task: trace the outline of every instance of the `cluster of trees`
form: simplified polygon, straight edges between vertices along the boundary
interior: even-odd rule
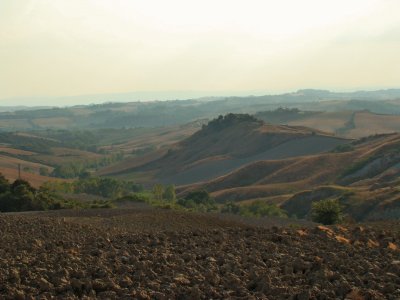
[[[134,183],[127,181],[119,180],[111,178],[105,177],[89,177],[91,178],[79,179],[72,182],[49,182],[45,184],[46,187],[55,192],[63,193],[76,194],[84,193],[103,197],[112,199],[125,196],[134,193],[143,191],[143,187]]]
[[[213,211],[218,209],[217,205],[215,201],[206,190],[198,190],[192,191],[187,194],[183,197],[177,198],[175,190],[175,186],[172,185],[164,186],[160,184],[156,184],[153,188],[152,193],[153,199],[150,203],[160,207],[169,208],[182,208],[194,211],[199,211],[204,212]]]
[[[224,116],[220,115],[218,118],[214,119],[207,124],[208,125],[203,125],[203,130],[208,130],[206,129],[215,130],[219,130],[228,127],[232,126],[234,124],[245,122],[260,124],[264,122],[260,120],[251,115],[247,114],[236,114],[230,113]]]
[[[222,213],[229,213],[252,217],[262,217],[269,216],[284,217],[288,217],[285,211],[281,209],[277,206],[273,204],[268,204],[263,201],[258,200],[246,205],[239,205],[231,201],[225,204],[221,210]]]
[[[72,148],[94,152],[97,152],[96,144],[98,140],[96,134],[91,131],[87,130],[60,130],[48,129],[44,131],[37,131],[36,133],[41,136],[45,137],[49,139],[60,141],[60,145],[68,148]]]
[[[65,179],[74,178],[78,177],[83,178],[90,176],[90,173],[86,170],[91,169],[95,169],[109,165],[116,162],[121,161],[124,157],[123,151],[122,152],[115,153],[103,157],[98,159],[90,160],[79,162],[77,162],[56,166],[51,174],[51,176]]]
[[[38,210],[59,209],[63,207],[62,202],[48,189],[44,187],[37,189],[31,186],[27,181],[19,179],[15,180],[13,183],[9,183],[7,179],[0,173],[0,211],[4,212],[23,211]]]
[[[204,190],[199,190],[195,191],[192,191],[188,193],[185,197],[181,198],[177,201],[177,204],[183,207],[199,211],[207,212],[217,210],[217,205],[214,199],[210,196],[208,192]]]

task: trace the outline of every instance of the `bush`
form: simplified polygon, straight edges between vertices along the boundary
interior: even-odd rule
[[[312,219],[313,221],[327,225],[335,224],[341,222],[342,218],[343,218],[342,213],[342,207],[337,199],[326,199],[328,200],[323,200],[312,203],[311,212]]]
[[[240,214],[247,216],[262,217],[270,216],[281,217],[287,217],[287,215],[285,211],[281,209],[277,206],[273,204],[268,204],[262,201],[255,201],[250,204],[251,205],[246,205],[242,206],[240,210]]]
[[[207,191],[203,190],[196,190],[198,191],[193,191],[188,193],[185,197],[178,200],[177,204],[183,207],[195,210],[202,211],[209,211],[216,210],[217,208],[215,200],[211,197]]]
[[[130,202],[145,203],[149,203],[150,201],[150,196],[144,193],[133,193],[135,194],[126,195],[118,198],[113,201],[118,202]]]
[[[249,217],[262,217],[271,216],[287,218],[287,214],[284,210],[273,204],[268,204],[263,201],[258,200],[251,203],[252,204],[243,205],[239,205],[231,201],[228,202],[222,207],[221,212],[224,213],[229,213],[236,214]]]

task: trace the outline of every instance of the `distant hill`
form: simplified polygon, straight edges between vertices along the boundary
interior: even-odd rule
[[[313,128],[331,133],[340,136],[348,138],[358,138],[371,135],[378,134],[400,132],[400,114],[388,114],[374,113],[368,110],[356,111],[347,110],[330,112],[324,111],[302,111],[296,108],[291,109],[287,108],[279,108],[279,110],[259,112],[254,115],[260,119],[273,124],[285,124],[293,126],[303,126]]]
[[[114,169],[108,173],[102,173],[102,175],[115,175],[123,173],[124,177],[135,173],[140,174],[151,173],[155,182],[171,183],[181,185],[208,180],[220,176],[249,163],[262,160],[276,160],[291,157],[309,155],[331,150],[339,145],[348,144],[350,140],[340,138],[315,130],[303,127],[269,125],[247,114],[229,114],[211,121],[200,130],[170,148],[166,154],[160,157],[156,156],[154,160],[143,160],[142,165],[136,161],[125,162],[120,170]],[[131,164],[133,168],[127,168],[127,163]]]
[[[309,89],[287,94],[258,96],[205,98],[182,100],[96,104],[88,105],[82,105],[60,108],[40,108],[30,107],[26,108],[10,107],[8,112],[0,112],[0,130],[6,131],[23,130],[37,130],[50,128],[57,129],[84,129],[107,128],[159,127],[164,126],[180,125],[200,119],[207,118],[211,119],[221,114],[234,113],[248,113],[253,114],[261,111],[274,110],[280,107],[297,108],[304,111],[358,111],[366,109],[376,113],[400,114],[400,89],[372,91],[363,91],[347,93],[338,93],[322,90],[313,90]],[[86,101],[83,97],[82,102],[91,103],[89,95]],[[7,110],[3,106],[0,110]]]

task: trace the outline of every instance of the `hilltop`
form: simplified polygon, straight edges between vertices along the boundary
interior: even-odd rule
[[[147,174],[153,174],[153,180],[166,183],[183,184],[198,182],[217,177],[251,162],[263,160],[273,160],[313,154],[330,150],[339,145],[348,143],[351,141],[330,135],[320,131],[298,126],[271,125],[246,114],[230,114],[216,118],[189,137],[173,145],[164,155],[156,156],[154,160],[130,161],[132,168],[128,168],[126,162],[120,172],[114,169],[112,173],[101,173],[105,175],[113,175],[122,174],[126,176],[134,173]]]

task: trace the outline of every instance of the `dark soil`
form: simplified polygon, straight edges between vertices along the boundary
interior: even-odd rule
[[[286,227],[274,227],[245,224],[237,219],[212,215],[186,213],[145,208],[127,209],[76,211],[66,211],[18,214],[0,214],[0,299],[50,299],[54,297],[62,299],[133,299],[317,299],[400,299],[400,294],[400,223],[384,223],[358,226],[332,227],[294,225]]]

